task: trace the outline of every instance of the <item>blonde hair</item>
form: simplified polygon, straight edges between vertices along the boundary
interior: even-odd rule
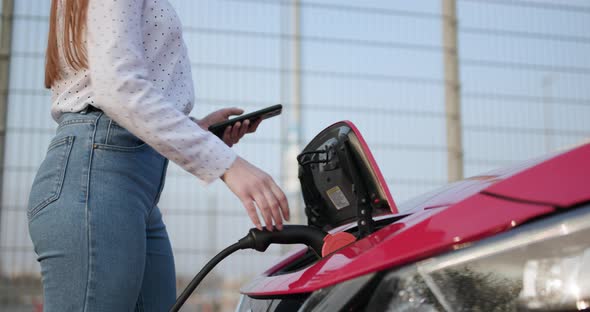
[[[67,65],[77,70],[81,69],[88,68],[88,63],[86,49],[84,42],[84,33],[87,17],[88,0],[56,0],[51,0],[51,7],[48,40],[46,54],[45,77],[45,88],[51,88],[54,82],[61,78],[59,48],[57,32],[58,30],[58,6],[61,1],[64,9],[60,11],[63,16],[63,40],[62,44],[65,58]]]

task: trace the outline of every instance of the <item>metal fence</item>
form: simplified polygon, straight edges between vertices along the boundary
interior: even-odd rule
[[[460,128],[464,176],[468,176],[582,141],[590,136],[590,58],[590,5],[585,1],[493,1],[461,0],[456,3],[456,18],[442,12],[446,1],[325,0],[287,1],[273,0],[170,0],[183,22],[192,65],[197,98],[195,117],[225,106],[238,106],[251,110],[282,102],[286,109],[282,116],[264,122],[257,133],[244,139],[236,148],[239,154],[270,173],[289,193],[293,212],[303,221],[294,156],[316,133],[333,122],[346,119],[355,122],[367,140],[397,202],[446,183],[449,149],[446,133],[450,118],[445,106],[445,93],[453,87],[461,104],[456,125]],[[10,50],[0,52],[10,67],[8,84],[6,128],[0,218],[0,310],[39,307],[41,300],[39,269],[28,235],[25,208],[28,190],[55,126],[49,115],[49,95],[42,85],[49,1],[14,0],[14,14],[3,14],[3,25],[12,25]],[[251,224],[238,201],[219,181],[206,188],[194,178],[171,163],[160,204],[173,244],[180,288],[214,254],[245,234]],[[231,310],[237,297],[239,285],[274,262],[285,250],[273,247],[268,253],[242,252],[225,260],[192,299],[192,310]],[[445,74],[446,53],[458,52],[458,83],[453,83]],[[458,51],[443,42],[443,23],[457,27]]]

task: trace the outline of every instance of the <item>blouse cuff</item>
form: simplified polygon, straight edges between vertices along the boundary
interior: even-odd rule
[[[213,182],[222,176],[231,166],[237,157],[236,153],[216,136],[209,132],[209,137],[204,145],[204,149],[209,151],[205,157],[206,158],[199,161],[204,162],[204,166],[191,173],[198,177],[207,185]]]

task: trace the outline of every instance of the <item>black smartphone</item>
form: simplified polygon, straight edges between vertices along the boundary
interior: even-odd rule
[[[210,131],[218,137],[222,138],[224,132],[227,127],[231,126],[237,122],[242,122],[246,120],[246,119],[250,120],[250,124],[254,123],[259,119],[265,119],[279,115],[282,111],[282,104],[278,104],[260,110],[233,118],[210,126],[208,129]]]

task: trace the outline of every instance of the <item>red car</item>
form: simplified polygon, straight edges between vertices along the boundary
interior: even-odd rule
[[[237,311],[545,311],[584,310],[590,307],[590,179],[590,144],[456,182],[397,206],[393,200],[378,168],[363,138],[351,122],[338,122],[317,135],[298,157],[302,189],[309,225],[331,233],[325,238],[321,256],[312,248],[303,249],[287,257],[242,288],[242,296]]]

